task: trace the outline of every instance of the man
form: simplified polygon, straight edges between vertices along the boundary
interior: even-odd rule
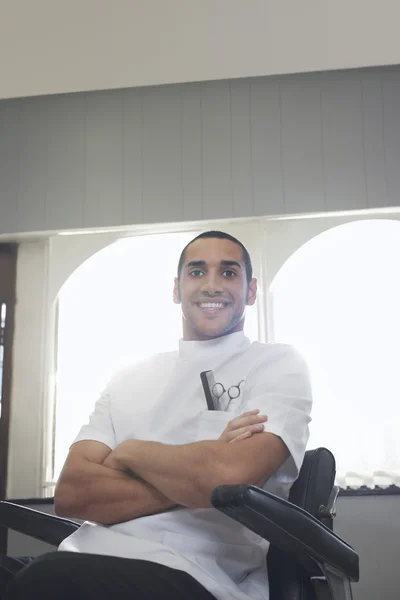
[[[268,590],[266,564],[267,542],[210,506],[212,489],[221,484],[253,483],[285,497],[301,466],[307,441],[311,394],[306,366],[296,351],[288,345],[251,343],[243,334],[246,306],[256,302],[257,282],[253,277],[250,257],[241,242],[227,234],[213,231],[198,235],[182,252],[174,287],[174,301],[181,305],[183,333],[178,352],[162,354],[116,375],[99,399],[88,424],[83,427],[71,448],[56,489],[55,508],[59,515],[88,520],[80,529],[61,544],[58,552],[39,558],[17,574],[5,596],[7,600],[62,598],[170,599],[227,600],[266,599]]]

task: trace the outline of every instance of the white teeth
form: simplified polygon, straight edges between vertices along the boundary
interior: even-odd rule
[[[224,305],[223,303],[201,303],[198,305],[202,308],[221,309],[225,306]]]

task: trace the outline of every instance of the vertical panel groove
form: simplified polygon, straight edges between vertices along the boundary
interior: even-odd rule
[[[385,107],[384,96],[383,81],[382,76],[379,76],[380,88],[382,99],[381,107],[382,111],[382,132],[383,146],[384,168],[384,172],[385,176],[384,178],[386,194],[386,202],[389,197],[389,190],[388,179],[387,175],[388,169],[387,144],[385,128]]]
[[[281,83],[281,95],[283,171],[285,190],[285,205],[286,213],[319,212],[323,204],[323,182],[321,152],[320,90],[313,80],[307,85],[300,81],[295,82],[287,80]]]
[[[44,200],[44,213],[43,218],[44,230],[46,226],[46,219],[48,204],[48,199],[49,177],[49,110],[46,110],[46,116],[45,127],[46,133],[45,137],[46,141],[46,154],[45,167]]]
[[[143,221],[144,205],[144,187],[143,183],[144,177],[144,118],[143,97],[143,93],[144,92],[140,91],[140,125],[141,123],[140,132],[140,147],[141,149],[140,154],[141,162],[140,164],[142,180],[141,206],[142,214],[142,219]]]
[[[250,84],[245,80],[231,82],[231,150],[232,206],[233,208],[232,213],[234,217],[243,217],[253,215],[252,179],[250,121]]]
[[[370,189],[367,175],[366,158],[365,128],[364,103],[364,92],[361,78],[359,82],[360,87],[361,107],[361,114],[362,134],[361,132],[362,138],[362,159],[364,174],[365,183],[366,201],[367,207],[371,209],[370,194]]]
[[[20,168],[19,189],[17,209],[17,215],[22,231],[36,231],[44,229],[45,219],[45,193],[47,169],[47,131],[46,127],[49,98],[36,98],[20,100],[21,129],[20,150]]]
[[[181,90],[179,86],[163,86],[159,88],[147,88],[144,92],[144,101],[143,105],[144,113],[144,217],[147,222],[174,222],[183,220],[181,192],[182,194],[181,179],[182,162],[181,157],[181,117],[180,102]]]
[[[361,107],[363,123],[363,148],[365,164],[366,187],[367,193],[367,204],[370,208],[384,206],[387,201],[388,192],[387,187],[387,181],[385,171],[385,152],[383,136],[383,97],[381,84],[379,78],[372,79],[365,77],[361,80],[362,92],[362,103]]]
[[[252,87],[250,82],[249,85],[249,100],[248,111],[249,127],[250,149],[250,163],[251,185],[251,203],[252,209],[251,214],[254,215],[256,214],[255,207],[254,182],[254,175],[253,152],[253,127],[251,115],[252,99]]]
[[[203,86],[203,151],[204,197],[205,217],[213,219],[232,217],[232,174],[230,160],[232,134],[230,120],[231,120],[229,104],[229,82],[224,81],[209,82]]]
[[[121,225],[123,221],[122,198],[121,163],[123,159],[123,153],[121,144],[123,93],[120,89],[109,92],[90,93],[87,98],[86,125],[86,176],[85,227],[102,227],[112,225]]]
[[[324,128],[323,113],[322,90],[320,84],[319,86],[320,111],[320,145],[321,159],[322,169],[323,191],[323,200],[324,204],[323,206],[323,210],[327,210],[327,188],[325,163],[324,150]]]
[[[82,212],[83,214],[84,174],[84,97],[78,94],[71,94],[56,98],[50,98],[47,113],[47,145],[48,149],[47,158],[46,189],[45,229],[55,230],[62,229],[74,229],[83,227]]]
[[[203,210],[202,189],[202,173],[201,166],[202,162],[201,125],[201,88],[200,84],[191,85],[189,84],[181,87],[181,145],[182,149],[181,160],[181,172],[183,191],[183,208],[182,217],[184,221],[190,221],[202,219]]]
[[[283,129],[282,116],[283,118],[282,111],[282,92],[281,85],[282,84],[278,83],[279,112],[279,128],[280,150],[280,163],[281,169],[282,191],[282,197],[283,207],[284,213],[287,213],[286,200],[286,191],[284,169],[284,164],[283,141]]]
[[[276,80],[257,79],[250,83],[252,89],[251,101],[252,148],[253,176],[254,216],[259,216],[271,214],[284,214],[283,199],[282,166],[282,160],[280,136],[280,114],[278,85]]]
[[[184,171],[183,150],[183,93],[183,89],[181,86],[179,95],[180,111],[180,153],[181,175],[180,181],[181,187],[181,213],[183,220],[185,213],[185,201],[184,180],[184,176],[183,169]]]
[[[18,224],[17,205],[17,197],[19,185],[20,171],[20,153],[21,147],[19,130],[20,128],[19,102],[4,101],[0,106],[0,217],[0,229],[1,233],[10,233],[19,230]]]
[[[385,134],[386,162],[385,174],[387,182],[387,196],[385,204],[389,206],[399,206],[400,202],[400,170],[399,166],[400,146],[400,119],[399,115],[400,97],[400,71],[395,71],[389,75],[383,78],[383,89],[384,117],[383,126]]]
[[[233,82],[229,81],[229,108],[230,136],[229,153],[230,175],[231,204],[231,212],[232,216],[236,216],[235,213],[234,190],[233,179],[233,134],[233,130],[232,99],[232,83]]]
[[[81,217],[83,226],[86,222],[86,218],[87,192],[87,159],[86,161],[87,153],[87,106],[88,96],[85,92],[84,97],[84,102],[83,125],[84,144],[83,161],[83,190],[82,213]]]
[[[16,221],[17,231],[23,230],[23,227],[19,219],[18,211],[18,207],[20,199],[20,190],[22,175],[22,136],[21,123],[22,119],[21,110],[21,100],[17,100],[17,107],[18,105],[17,114],[17,168],[16,191],[15,201]]]
[[[363,163],[362,129],[361,112],[362,108],[359,78],[346,79],[339,75],[336,79],[326,77],[321,80],[323,99],[324,139],[324,153],[328,210],[366,209],[366,198],[365,175]]]
[[[141,167],[141,210],[142,220],[143,222],[144,208],[144,187],[143,183],[144,179],[144,105],[143,94],[142,90],[139,91],[140,97],[140,118],[141,128],[140,133],[141,163],[140,167]]]
[[[143,95],[142,90],[131,89],[133,90],[125,90],[123,94],[124,105],[123,106],[124,110],[122,119],[123,127],[123,207],[124,211],[123,218],[124,225],[130,225],[143,222],[143,178],[144,176],[143,165],[144,158],[143,153],[143,131],[144,127],[143,116]]]
[[[121,131],[121,154],[122,158],[121,163],[121,183],[122,205],[122,222],[126,224],[126,213],[125,190],[125,129],[125,111],[126,95],[122,92],[122,108]]]
[[[203,88],[204,84],[201,84],[200,91],[200,129],[201,151],[200,159],[201,163],[201,218],[204,219],[204,147],[203,124]]]

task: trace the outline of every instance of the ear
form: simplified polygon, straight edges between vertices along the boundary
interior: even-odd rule
[[[247,300],[246,304],[250,306],[254,305],[256,301],[257,295],[257,279],[253,278],[249,284]]]
[[[175,304],[180,304],[181,302],[179,284],[179,282],[177,278],[174,279],[173,299],[173,300]]]

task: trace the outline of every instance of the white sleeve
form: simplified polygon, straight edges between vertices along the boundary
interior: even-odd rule
[[[272,355],[266,355],[254,368],[249,375],[246,384],[246,410],[258,408],[261,414],[267,414],[268,420],[265,424],[265,432],[270,432],[280,437],[289,449],[290,456],[275,474],[275,478],[284,483],[293,483],[297,477],[303,461],[309,434],[310,413],[312,404],[312,394],[308,368],[303,358],[291,345],[275,344]]]
[[[116,448],[116,439],[114,427],[112,421],[110,409],[110,392],[108,387],[100,396],[95,405],[94,411],[89,415],[89,422],[82,427],[79,432],[73,443],[74,444],[79,441],[89,440],[101,442],[106,445],[112,450]]]

